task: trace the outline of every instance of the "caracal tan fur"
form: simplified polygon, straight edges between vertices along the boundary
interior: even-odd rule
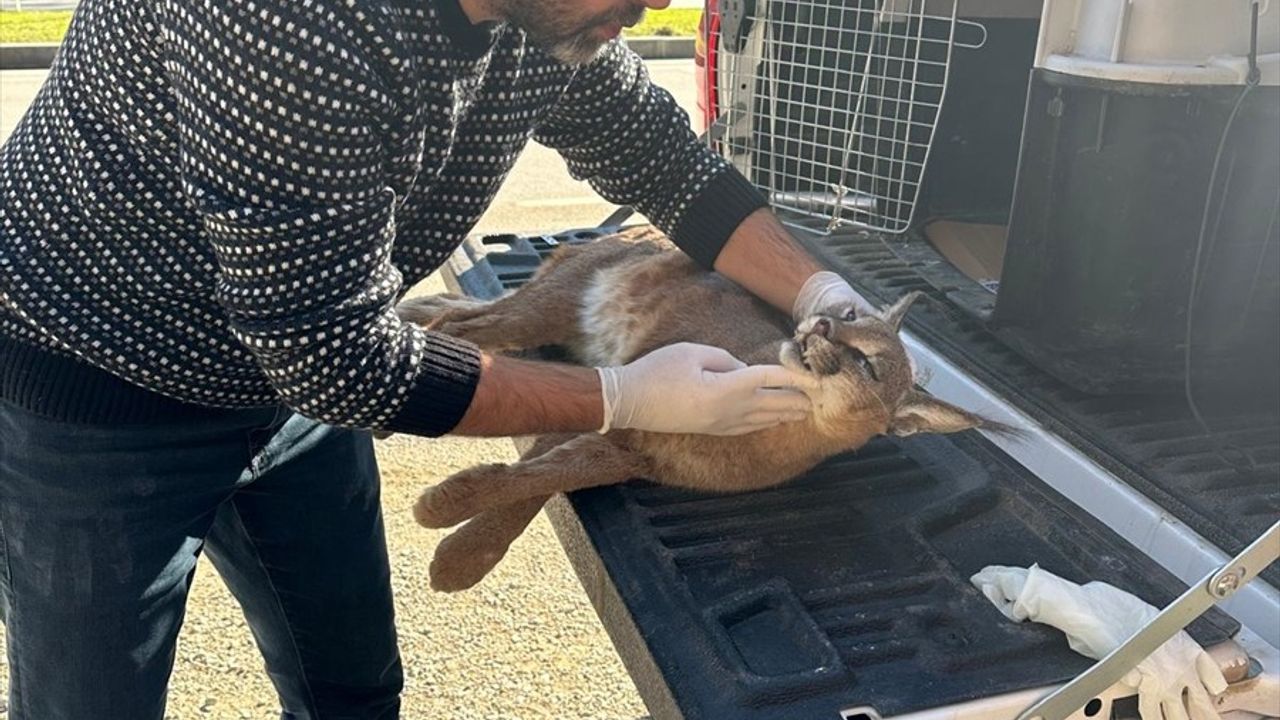
[[[749,364],[783,364],[812,374],[820,380],[809,393],[816,409],[810,419],[735,438],[628,431],[542,437],[521,461],[508,465],[482,465],[462,471],[423,492],[413,511],[419,524],[439,528],[469,521],[439,544],[431,567],[432,587],[442,591],[470,588],[494,567],[552,494],[640,478],[705,492],[738,492],[784,483],[833,455],[860,447],[876,435],[955,431],[980,426],[1003,428],[914,390],[911,364],[896,332],[915,293],[877,315],[848,320],[832,317],[829,339],[814,337],[815,318],[803,320],[794,339],[808,344],[807,353],[793,342],[793,323],[722,277],[702,270],[655,229],[639,228],[586,245],[565,247],[556,252],[524,288],[497,301],[483,303],[447,295],[405,301],[397,310],[406,320],[470,341],[491,352],[518,351],[550,345],[564,346],[575,361],[591,366],[621,365],[672,342],[695,342],[722,347]],[[872,360],[860,362],[843,347],[853,347]],[[878,381],[856,366],[870,363]]]

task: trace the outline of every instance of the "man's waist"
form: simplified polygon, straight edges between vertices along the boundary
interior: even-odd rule
[[[0,307],[0,398],[39,415],[70,422],[128,424],[203,417],[228,411],[177,400],[132,383],[94,366],[69,353],[38,341],[38,331],[23,332],[23,322]]]

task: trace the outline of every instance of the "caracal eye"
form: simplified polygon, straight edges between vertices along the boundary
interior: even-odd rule
[[[871,380],[878,382],[878,375],[874,366],[874,363],[865,355],[859,354],[856,360],[857,363]]]

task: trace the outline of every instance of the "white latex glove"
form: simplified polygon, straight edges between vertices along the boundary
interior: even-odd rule
[[[795,321],[799,322],[818,313],[835,314],[838,310],[841,314],[851,306],[855,307],[860,315],[874,312],[873,307],[842,278],[834,272],[820,271],[810,276],[801,289],[793,306],[792,314]]]
[[[1028,620],[1050,625],[1064,632],[1072,650],[1094,659],[1102,659],[1156,616],[1159,610],[1131,594],[1097,581],[1081,586],[1058,577],[1034,565],[1029,569],[991,565],[972,577],[970,581],[1008,617],[1016,621]],[[1140,717],[1147,720],[1221,720],[1210,696],[1224,692],[1227,685],[1217,663],[1183,630],[1156,650],[1126,675],[1122,683],[1138,692]]]
[[[599,432],[625,428],[671,433],[690,433],[720,435],[740,435],[807,418],[812,411],[810,399],[799,389],[812,383],[808,377],[776,365],[747,366],[722,349],[691,343],[680,343],[658,349],[622,367],[597,368],[601,378],[604,401],[604,425]]]

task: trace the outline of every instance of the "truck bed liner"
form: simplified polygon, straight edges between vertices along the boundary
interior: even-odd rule
[[[1069,650],[1060,632],[1041,625],[1009,623],[968,582],[968,577],[987,564],[1028,565],[1035,563],[1075,581],[1104,580],[1162,606],[1186,587],[1126,542],[1035,478],[979,435],[966,434],[875,441],[859,451],[837,457],[786,486],[751,493],[703,495],[642,482],[577,492],[548,506],[558,536],[654,717],[759,719],[838,718],[840,710],[867,705],[888,716],[1065,681],[1091,662]],[[559,243],[590,241],[596,230],[545,237],[505,237],[469,240],[450,262],[450,286],[474,296],[492,297],[527,280],[541,258]],[[1239,625],[1216,609],[1194,623],[1190,632],[1205,645],[1230,637]]]

